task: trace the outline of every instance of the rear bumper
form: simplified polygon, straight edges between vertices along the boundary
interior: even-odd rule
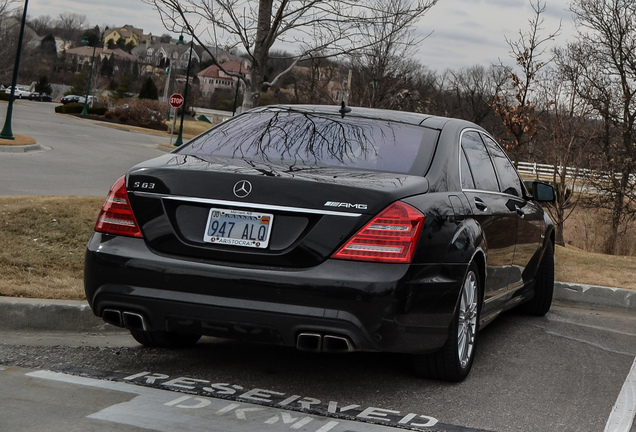
[[[158,255],[149,250],[142,239],[108,236],[95,233],[87,246],[85,270],[85,287],[87,298],[95,314],[102,317],[105,310],[139,314],[148,330],[163,330],[194,333],[297,347],[299,334],[346,338],[355,350],[418,353],[437,350],[445,343],[451,318],[455,309],[465,266],[409,265],[376,264],[337,260],[328,260],[318,266],[306,269],[259,268],[192,261]]]

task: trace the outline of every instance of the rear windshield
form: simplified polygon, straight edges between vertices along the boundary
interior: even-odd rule
[[[248,113],[223,123],[191,141],[180,149],[178,153],[208,157],[235,158],[289,165],[340,167],[423,175],[427,169],[435,149],[438,132],[428,128],[395,122],[349,116],[345,117],[276,109]]]

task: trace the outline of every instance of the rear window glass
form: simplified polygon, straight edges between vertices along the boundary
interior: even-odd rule
[[[221,124],[182,147],[178,152],[190,155],[245,159],[288,165],[343,167],[423,175],[427,169],[435,149],[438,132],[424,127],[386,121],[349,116],[345,117],[276,109],[249,113]]]

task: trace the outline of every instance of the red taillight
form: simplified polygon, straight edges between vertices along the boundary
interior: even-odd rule
[[[332,257],[339,259],[391,263],[410,263],[416,247],[424,221],[424,215],[418,210],[404,202],[396,202],[382,211],[361,229],[338,250]]]
[[[114,184],[111,188],[107,198],[103,205],[99,215],[94,229],[98,232],[117,235],[137,237],[143,237],[136,220],[129,202],[125,186],[125,177],[121,176]]]

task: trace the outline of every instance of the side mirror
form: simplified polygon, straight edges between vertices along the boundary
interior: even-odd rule
[[[533,199],[538,202],[548,202],[552,203],[556,201],[556,196],[554,188],[550,185],[542,182],[534,181],[532,184],[532,189]]]

